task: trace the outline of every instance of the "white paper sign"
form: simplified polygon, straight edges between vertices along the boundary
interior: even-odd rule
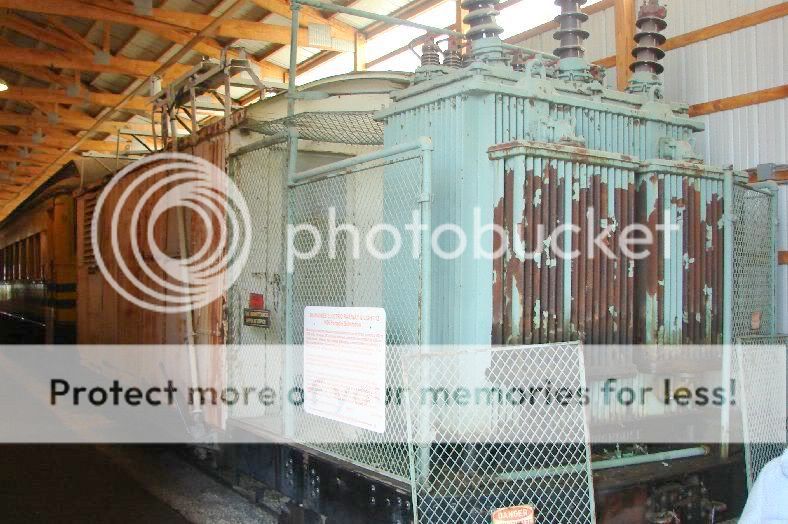
[[[323,307],[311,306],[304,309],[304,409],[308,413],[380,433],[385,432],[385,414],[386,314],[383,308],[342,307]]]

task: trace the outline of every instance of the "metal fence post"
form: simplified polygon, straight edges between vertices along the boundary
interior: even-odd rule
[[[723,340],[721,384],[729,385],[731,377],[731,365],[733,334],[733,267],[734,219],[733,215],[734,209],[733,171],[729,170],[724,172],[724,186],[723,190],[724,208],[724,257],[723,314]],[[729,454],[730,426],[730,406],[727,402],[725,407],[721,411],[721,446],[720,450],[722,458],[727,458]]]
[[[431,219],[432,185],[431,181],[432,173],[432,156],[433,146],[430,138],[422,137],[421,142],[422,164],[422,193],[420,197],[421,224],[422,228],[420,249],[422,258],[420,299],[421,311],[421,324],[420,343],[422,347],[427,346],[431,343],[431,314],[430,310],[431,300]]]
[[[771,233],[772,255],[771,281],[772,285],[771,318],[772,318],[771,335],[778,334],[777,324],[778,324],[776,292],[777,294],[777,260],[779,248],[778,243],[778,229],[779,215],[778,211],[779,201],[779,188],[775,188],[771,193],[769,201],[771,208]]]

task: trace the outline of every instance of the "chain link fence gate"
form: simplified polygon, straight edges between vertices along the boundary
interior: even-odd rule
[[[285,331],[285,253],[286,185],[289,143],[285,135],[276,135],[242,148],[229,157],[230,174],[246,201],[254,231],[240,233],[247,235],[250,243],[250,255],[239,277],[227,293],[227,342],[232,348],[227,354],[228,375],[232,385],[266,385],[283,392],[284,385],[281,374],[284,363],[280,346],[284,343]],[[259,403],[238,404],[230,406],[229,417],[250,420],[260,427],[275,429],[281,426],[282,406],[264,406]],[[263,294],[266,307],[271,313],[270,327],[263,329],[244,325],[244,309],[248,307],[249,293]]]
[[[410,436],[414,506],[420,524],[488,524],[493,510],[528,504],[534,508],[536,522],[555,524],[595,523],[595,513],[588,431],[582,394],[586,387],[582,348],[578,342],[540,345],[454,350],[407,356],[404,361]],[[570,401],[538,393],[535,403],[528,398],[533,384],[552,384],[569,392]],[[470,391],[462,403],[456,396],[458,391]]]
[[[271,121],[245,120],[243,129],[265,135],[263,139],[241,148],[229,156],[229,172],[247,202],[254,230],[240,235],[248,234],[251,242],[249,259],[237,281],[227,292],[227,344],[238,346],[227,352],[228,380],[237,385],[253,385],[264,384],[282,392],[287,391],[283,373],[286,363],[282,350],[286,337],[286,236],[290,136],[305,140],[339,145],[338,153],[344,148],[351,154],[356,146],[383,146],[383,124],[375,121],[371,111],[302,112],[292,117]],[[229,408],[229,417],[243,420],[252,427],[279,435],[285,426],[283,406],[243,405],[239,403]],[[244,313],[250,293],[264,294],[266,307],[271,313],[271,327],[264,329],[244,325]],[[312,158],[312,162],[325,162],[325,158]],[[229,229],[230,241],[234,232]]]
[[[323,241],[323,246],[310,257],[296,257],[295,253],[310,253],[316,245],[312,234],[294,234],[289,248],[288,344],[297,347],[303,345],[304,309],[309,306],[356,307],[380,307],[386,310],[386,386],[395,390],[402,385],[400,360],[406,346],[422,344],[427,338],[426,326],[428,307],[425,288],[429,279],[429,263],[424,254],[429,247],[429,202],[431,144],[427,138],[418,142],[363,155],[298,174],[289,183],[289,225],[311,227]],[[301,406],[288,405],[285,424],[286,434],[298,441],[300,435],[323,435],[324,443],[305,443],[324,453],[366,469],[406,482],[408,478],[406,415],[399,402],[389,402],[386,408],[386,428],[384,433],[376,433],[306,413]],[[293,389],[303,388],[303,357],[288,350],[288,376],[294,377]],[[336,234],[333,253],[325,246],[331,227],[352,226],[358,233],[360,245],[356,248],[350,233]],[[406,226],[415,222],[421,225],[419,249],[411,248]],[[389,227],[403,234],[398,250]],[[380,224],[386,225],[387,231],[378,235]]]

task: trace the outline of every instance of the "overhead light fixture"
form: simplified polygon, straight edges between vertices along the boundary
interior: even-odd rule
[[[8,90],[8,86],[6,82],[2,79],[0,79],[0,92]]]

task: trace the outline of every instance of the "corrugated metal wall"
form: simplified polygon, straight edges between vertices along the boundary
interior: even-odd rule
[[[666,95],[669,99],[695,104],[788,84],[788,21],[783,18],[668,52],[664,62],[666,69],[664,76]],[[697,135],[698,149],[710,163],[722,166],[733,164],[736,169],[750,168],[760,163],[784,162],[788,157],[788,102],[783,100],[704,116],[707,130]],[[668,37],[676,36],[779,4],[782,0],[676,0],[668,2]],[[615,55],[614,9],[610,9],[591,15],[586,25],[592,36],[586,43],[588,59],[595,60]],[[525,40],[521,45],[551,52],[556,45],[551,32]],[[615,85],[615,68],[608,70],[607,84]]]

